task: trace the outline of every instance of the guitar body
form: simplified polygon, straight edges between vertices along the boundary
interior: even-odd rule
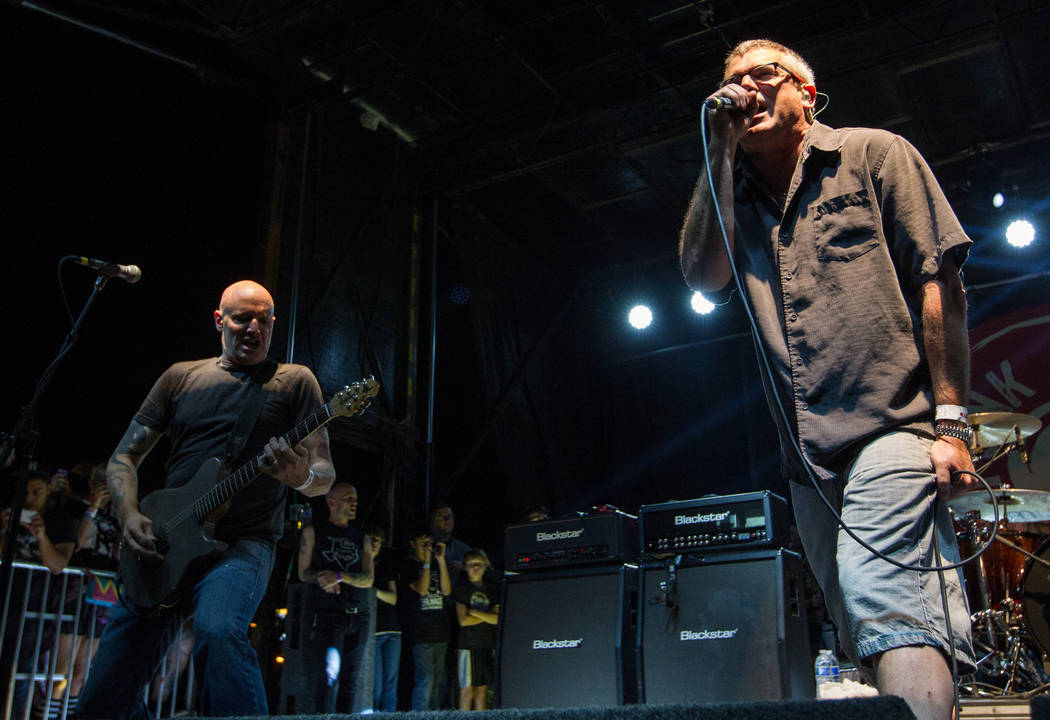
[[[123,542],[120,555],[120,572],[124,587],[123,596],[140,609],[164,608],[176,604],[217,560],[226,547],[214,539],[214,527],[225,512],[232,497],[261,474],[264,457],[261,453],[230,474],[218,457],[205,462],[189,482],[180,487],[155,491],[140,502],[139,511],[151,520],[153,534],[157,538],[156,551],[164,557],[159,561],[143,560]],[[299,423],[282,438],[289,447],[294,447],[335,417],[349,417],[363,412],[378,392],[379,384],[370,376],[337,392],[331,400]]]
[[[192,509],[196,501],[215,488],[227,475],[225,468],[219,458],[212,458],[201,466],[191,480],[181,487],[154,491],[140,502],[140,511],[151,519],[157,540],[157,551],[165,555],[161,561],[152,561],[140,558],[125,544],[121,545],[120,571],[124,587],[124,597],[139,608],[171,607],[186,593],[226,547],[211,537],[214,527],[215,517],[225,506],[220,507],[202,522],[196,516]]]

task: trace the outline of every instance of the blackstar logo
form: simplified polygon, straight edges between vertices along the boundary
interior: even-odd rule
[[[707,630],[697,631],[683,630],[680,634],[680,641],[706,640],[721,639],[734,639],[738,631],[738,627],[731,630]]]
[[[684,525],[713,522],[725,520],[730,514],[730,510],[720,513],[716,513],[692,515],[676,515],[674,525]]]
[[[580,537],[584,531],[582,528],[577,530],[570,530],[550,532],[537,532],[536,539],[539,542],[546,541],[570,539]]]
[[[532,646],[532,650],[543,650],[569,648],[577,648],[581,644],[583,639],[572,639],[560,640],[556,639],[547,641],[545,640],[534,640]]]

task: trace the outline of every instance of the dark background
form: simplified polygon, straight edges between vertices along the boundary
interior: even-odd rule
[[[156,376],[172,361],[218,353],[211,314],[225,285],[247,276],[271,286],[279,304],[273,355],[312,366],[327,394],[363,375],[376,374],[384,389],[368,416],[332,427],[338,473],[359,485],[363,519],[390,525],[398,542],[434,499],[448,498],[457,512],[457,535],[499,554],[503,527],[538,502],[561,514],[608,502],[633,513],[643,503],[757,489],[786,490],[777,472],[776,445],[738,299],[705,317],[691,312],[675,258],[677,228],[700,167],[697,107],[719,78],[727,47],[750,36],[772,36],[808,57],[832,102],[820,119],[834,126],[862,124],[901,132],[926,155],[975,244],[967,268],[972,326],[1046,300],[1050,85],[1042,81],[1050,9],[1038,2],[780,2],[751,7],[725,2],[260,2],[222,2],[10,4],[0,8],[5,84],[3,244],[8,262],[3,294],[0,427],[8,429],[70,326],[58,294],[57,261],[69,253],[141,265],[141,284],[108,283],[39,409],[39,463],[49,468],[105,461]],[[1001,242],[1006,220],[1023,211],[1037,227],[1037,243],[1023,250]],[[94,273],[69,266],[62,273],[75,312],[89,293]],[[654,308],[655,323],[645,334],[626,326],[626,310],[643,299]],[[435,383],[429,385],[431,313],[436,320]],[[427,451],[429,393],[434,399],[433,444]],[[992,209],[990,193],[1002,189],[1007,207]],[[160,482],[156,459],[144,482]]]

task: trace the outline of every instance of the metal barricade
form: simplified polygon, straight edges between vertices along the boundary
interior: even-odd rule
[[[12,672],[0,680],[7,685],[7,705],[3,710],[3,718],[15,717],[15,690],[20,686],[25,689],[21,715],[28,719],[33,717],[33,698],[35,690],[42,690],[45,719],[57,709],[57,720],[65,720],[70,713],[70,683],[74,672],[78,641],[90,643],[95,636],[96,613],[90,613],[85,633],[80,635],[80,622],[90,575],[115,580],[115,572],[68,567],[60,574],[52,574],[45,566],[15,561],[12,585],[3,598],[0,620],[0,635],[6,650],[10,631],[16,639],[5,665],[9,663]],[[193,708],[194,682],[192,660],[184,665],[184,655],[193,643],[188,620],[183,620],[173,634],[174,640],[162,660],[156,675],[144,690],[144,699],[158,719],[173,717]],[[74,641],[70,642],[64,672],[59,669],[59,651],[64,622],[67,636],[71,625]],[[93,655],[89,647],[85,662],[85,678],[90,674]],[[65,684],[60,698],[52,698],[57,684]],[[23,655],[24,644],[29,654]]]

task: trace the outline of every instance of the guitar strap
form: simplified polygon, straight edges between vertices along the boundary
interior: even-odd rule
[[[248,396],[241,413],[232,429],[226,445],[225,458],[226,467],[231,467],[243,450],[247,441],[259,418],[265,398],[263,391],[264,384],[272,378],[277,368],[277,362],[268,358],[251,372],[251,385]]]

